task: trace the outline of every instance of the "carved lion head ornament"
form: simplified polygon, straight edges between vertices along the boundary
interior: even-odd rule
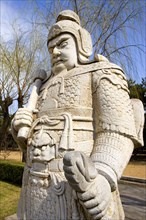
[[[49,44],[49,41],[60,35],[64,33],[69,33],[73,35],[75,39],[77,44],[78,56],[79,61],[82,63],[89,60],[90,55],[91,57],[92,51],[92,42],[90,34],[88,31],[81,27],[80,22],[80,20],[77,14],[74,12],[70,10],[63,10],[58,16],[56,22],[52,27],[49,32],[48,36],[47,45]]]

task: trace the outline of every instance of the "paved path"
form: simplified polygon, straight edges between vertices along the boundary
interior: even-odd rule
[[[121,183],[120,185],[119,183],[119,188],[122,201],[122,202],[124,209],[126,217],[125,220],[146,220],[146,185],[142,184],[137,185],[133,183]]]
[[[137,185],[133,183],[129,183],[125,182],[119,184],[119,188],[123,205],[126,217],[125,220],[146,220],[146,185],[142,184]],[[8,217],[4,220],[17,220],[17,219],[16,215],[14,215],[12,216]]]

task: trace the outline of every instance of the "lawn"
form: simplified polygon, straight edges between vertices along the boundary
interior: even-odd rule
[[[20,188],[21,187],[17,186],[4,182],[0,181],[0,220],[4,220],[4,218],[15,213],[16,213],[18,202],[19,197],[20,193]]]

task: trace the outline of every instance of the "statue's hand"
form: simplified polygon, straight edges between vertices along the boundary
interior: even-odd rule
[[[111,200],[111,189],[109,184],[107,180],[102,175],[98,174],[96,178],[93,182],[89,184],[89,187],[86,192],[82,193],[78,193],[77,191],[77,197],[79,198],[80,202],[82,205],[92,217],[94,220],[103,219],[104,219],[103,217],[105,216]]]
[[[33,112],[26,108],[19,108],[14,117],[12,123],[12,125],[16,132],[17,131],[20,129],[20,128],[25,126],[26,127],[31,127],[33,119],[32,113]]]
[[[74,151],[72,152],[68,152],[64,157],[64,169],[65,175],[70,185],[77,193],[77,197],[78,197],[80,202],[87,212],[91,215],[93,219],[100,219],[104,216],[105,216],[111,197],[111,189],[109,184],[107,180],[102,175],[98,174],[98,173],[93,163],[84,153]]]
[[[89,183],[95,179],[97,175],[97,171],[94,165],[90,159],[84,153],[75,151],[71,151],[66,153],[63,160],[64,165],[63,170],[64,168],[65,175],[71,186],[74,189],[78,192],[85,192],[88,187]]]

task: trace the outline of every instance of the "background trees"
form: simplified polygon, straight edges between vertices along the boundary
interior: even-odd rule
[[[146,51],[145,42],[145,32],[146,30],[144,26],[145,12],[146,2],[139,0],[140,1],[134,0],[122,0],[124,1],[116,0],[74,0],[63,0],[50,1],[43,1],[41,4],[41,9],[37,0],[31,0],[30,2],[35,10],[34,17],[35,18],[34,23],[44,28],[44,30],[49,30],[51,24],[55,21],[56,17],[61,10],[68,9],[74,10],[80,17],[82,26],[86,29],[92,34],[93,48],[93,52],[101,54],[107,57],[109,60],[118,64],[124,69],[128,77],[133,78],[135,75],[140,82],[139,72],[140,70],[140,65],[144,67],[145,63],[144,56]],[[94,57],[92,55],[91,59]],[[144,77],[144,71],[143,74]]]
[[[140,148],[142,149],[135,149],[134,153],[135,155],[140,152],[144,152],[146,155],[146,76],[144,79],[143,77],[140,84],[139,84],[132,80],[133,79],[128,80],[128,82],[130,93],[130,98],[136,98],[140,99],[143,103],[145,112],[145,121],[143,134],[144,142],[144,149]]]
[[[107,57],[111,61],[121,66],[125,71],[128,77],[132,79],[129,83],[129,87],[131,91],[131,97],[136,97],[144,101],[145,87],[145,79],[141,79],[141,73],[144,77],[145,59],[144,61],[145,51],[144,39],[145,35],[145,24],[144,19],[145,1],[130,0],[97,0],[57,0],[53,1],[43,0],[29,0],[27,1],[20,1],[19,3],[24,4],[19,9],[19,15],[23,16],[23,20],[21,22],[13,21],[9,21],[12,30],[11,33],[11,38],[8,40],[3,37],[0,46],[1,51],[0,72],[0,138],[1,138],[0,143],[5,143],[6,138],[10,125],[10,121],[18,107],[22,107],[27,101],[31,83],[30,78],[37,68],[42,68],[49,71],[49,58],[46,45],[47,35],[50,28],[60,11],[65,9],[69,9],[73,10],[80,16],[82,25],[85,28],[92,34],[93,48],[93,52],[101,54]],[[93,60],[94,53],[91,57]]]
[[[0,60],[0,86],[1,84],[0,93],[0,105],[1,119],[0,136],[1,140],[0,143],[0,147],[6,146],[8,139],[7,137],[9,134],[10,123],[14,113],[17,109],[22,107],[27,101],[31,83],[31,78],[36,69],[42,64],[45,65],[44,57],[43,59],[42,56],[43,49],[40,50],[41,46],[41,42],[39,39],[39,35],[34,27],[30,32],[26,32],[22,30],[20,25],[16,23],[12,26],[12,36],[11,40],[7,41],[2,40],[0,46],[1,51]]]
[[[133,79],[128,80],[128,84],[130,91],[130,97],[133,98],[137,98],[139,99],[143,102],[145,109],[146,112],[146,76],[144,79],[143,77],[140,84],[139,84],[132,80]]]

